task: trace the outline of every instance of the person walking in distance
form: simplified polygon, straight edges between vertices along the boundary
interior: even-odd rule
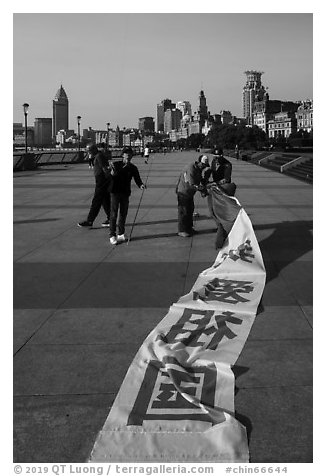
[[[144,150],[144,154],[145,162],[147,165],[149,158],[149,148],[147,144]]]
[[[240,151],[237,143],[235,147],[235,151],[236,159],[239,160],[240,158]]]
[[[109,186],[111,179],[111,175],[109,170],[107,157],[98,148],[95,144],[89,144],[87,147],[89,156],[92,158],[94,164],[93,166],[93,170],[95,178],[95,189],[93,197],[87,219],[78,223],[78,227],[92,227],[102,205],[107,218],[101,225],[105,227],[108,227],[110,223],[110,199]]]
[[[195,162],[186,166],[180,175],[176,189],[178,205],[178,236],[186,238],[194,234],[193,224],[194,202],[194,196],[196,191],[200,191],[204,188],[203,183],[203,178],[202,173],[204,169],[209,167],[208,157],[202,154]]]
[[[92,156],[88,153],[88,159],[89,167],[90,169],[94,167],[94,157]]]
[[[110,243],[113,245],[127,241],[127,237],[125,234],[125,224],[128,212],[129,202],[129,198],[131,194],[131,180],[133,179],[139,188],[143,190],[147,187],[145,185],[142,181],[138,169],[131,161],[133,154],[131,147],[125,147],[122,152],[122,160],[113,163],[111,174],[112,174],[111,191],[110,233]]]

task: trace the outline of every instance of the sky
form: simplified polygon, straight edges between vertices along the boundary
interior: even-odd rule
[[[263,71],[262,84],[268,88],[270,99],[291,100],[304,100],[313,96],[313,13],[187,13],[35,13],[13,13],[13,122],[23,122],[22,103],[27,102],[30,106],[28,120],[29,125],[33,125],[35,117],[52,117],[52,100],[62,83],[69,99],[69,128],[77,129],[76,115],[81,115],[81,128],[106,129],[106,123],[110,121],[111,127],[138,127],[138,117],[153,116],[156,123],[156,106],[163,99],[168,98],[174,101],[189,100],[193,111],[197,110],[199,93],[203,88],[207,101],[208,109],[212,115],[228,109],[235,116],[242,117],[242,89],[246,81],[245,70]]]

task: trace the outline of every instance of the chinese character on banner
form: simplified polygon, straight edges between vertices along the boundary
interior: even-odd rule
[[[236,304],[240,302],[246,302],[250,301],[239,294],[246,294],[250,293],[254,290],[253,283],[249,281],[230,280],[215,278],[206,284],[200,289],[193,292],[193,300],[201,299],[205,301],[208,300],[213,300],[229,304]]]
[[[215,396],[217,371],[214,365],[202,367],[187,367],[181,366],[177,360],[172,357],[166,357],[163,362],[155,361],[149,361],[144,377],[143,381],[131,412],[128,419],[128,425],[134,425],[141,426],[144,420],[193,420],[216,423],[221,422],[225,420],[224,414],[221,410],[218,421],[216,419]],[[214,420],[209,413],[209,409],[214,409]]]
[[[239,245],[239,247],[235,250],[230,250],[229,254],[228,255],[231,260],[236,261],[239,259],[246,262],[251,263],[255,256],[252,252],[253,252],[253,249],[251,245],[251,242],[248,238],[243,244]]]
[[[226,325],[229,323],[238,325],[242,325],[242,319],[235,317],[233,312],[226,311],[219,314],[214,314],[214,311],[190,309],[186,308],[178,322],[172,326],[168,333],[164,336],[158,336],[158,339],[166,343],[171,344],[180,342],[187,347],[202,347],[203,349],[216,350],[219,344],[223,338],[232,339],[238,336]]]

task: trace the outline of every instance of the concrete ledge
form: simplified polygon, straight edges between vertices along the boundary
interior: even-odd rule
[[[311,159],[308,157],[303,157],[301,156],[281,166],[280,171],[282,173],[286,170],[287,170],[296,166],[302,163],[309,161]]]
[[[13,160],[13,170],[16,171],[34,170],[37,166],[35,160],[35,154],[31,153],[26,154],[24,153],[19,155],[14,155]]]
[[[270,162],[271,161],[276,158],[276,154],[270,154],[272,155],[268,155],[268,156],[263,158],[258,161],[258,163],[259,165]]]

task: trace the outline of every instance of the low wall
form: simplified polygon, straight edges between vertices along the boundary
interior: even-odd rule
[[[288,163],[283,165],[280,170],[281,172],[282,173],[300,164],[308,161],[311,160],[311,157],[303,156],[304,157],[300,156],[301,157],[296,158]]]
[[[13,158],[13,170],[16,171],[33,170],[40,166],[44,165],[65,164],[79,163],[85,161],[85,153],[76,151],[41,151],[43,152],[27,153],[29,154],[21,153],[14,153]]]
[[[15,154],[13,157],[13,170],[16,171],[32,170],[36,169],[37,166],[34,159],[34,154],[30,153],[26,154],[22,154]]]
[[[14,152],[13,157],[13,171],[33,170],[39,166],[45,165],[66,164],[80,163],[88,160],[86,152],[66,149],[60,150],[51,150],[37,151],[26,154],[22,152]],[[122,148],[115,148],[110,150],[113,158],[121,158]],[[139,148],[135,148],[134,153],[136,155],[140,153]]]

